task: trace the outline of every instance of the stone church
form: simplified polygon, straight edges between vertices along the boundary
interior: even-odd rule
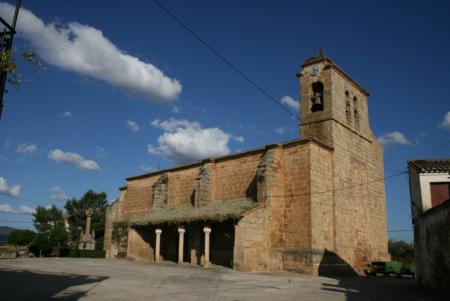
[[[329,58],[321,53],[305,60],[298,74],[301,98],[299,139],[275,144],[217,158],[207,158],[203,161],[127,178],[127,184],[120,188],[120,196],[107,210],[104,247],[108,258],[125,257],[135,261],[150,262],[169,261],[202,265],[217,264],[243,271],[267,272],[278,271],[292,271],[315,275],[340,274],[361,274],[369,261],[388,259],[386,209],[383,162],[383,151],[369,125],[368,110],[368,92]]]

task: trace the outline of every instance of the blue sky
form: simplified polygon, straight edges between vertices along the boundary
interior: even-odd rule
[[[19,32],[14,45],[15,50],[35,49],[49,70],[37,75],[25,64],[19,64],[29,81],[23,83],[18,91],[9,86],[0,127],[0,224],[24,228],[31,227],[30,208],[52,204],[62,207],[64,197],[79,197],[88,189],[107,192],[109,200],[114,200],[125,177],[207,156],[248,149],[263,145],[298,138],[298,122],[268,100],[192,37],[151,1],[118,2],[80,1],[23,1],[24,9],[19,16]],[[295,74],[306,57],[316,53],[320,48],[357,81],[370,91],[369,105],[371,126],[377,136],[385,138],[385,175],[406,169],[407,159],[423,158],[450,139],[450,98],[447,91],[450,81],[450,5],[448,1],[204,1],[164,1],[165,5],[200,36],[278,100],[299,98],[298,82]],[[389,230],[411,229],[407,175],[386,180]],[[412,232],[389,232],[391,238],[411,240]],[[449,145],[433,157],[449,157]],[[8,6],[0,7],[1,16],[8,14]]]

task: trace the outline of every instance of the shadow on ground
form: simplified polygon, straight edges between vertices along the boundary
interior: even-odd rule
[[[347,301],[378,300],[419,300],[423,301],[430,300],[446,300],[444,293],[435,290],[427,289],[418,286],[416,279],[409,277],[402,278],[377,276],[369,277],[361,277],[356,276],[352,277],[333,277],[338,280],[338,284],[322,283],[322,290],[336,292],[344,293]]]
[[[445,300],[444,293],[435,290],[422,288],[417,283],[416,279],[411,277],[406,277],[400,278],[389,276],[377,276],[359,277],[347,262],[335,253],[325,249],[319,268],[319,275],[329,277],[338,280],[338,284],[322,283],[321,289],[325,291],[343,293],[346,297],[346,301],[385,300]]]
[[[0,270],[0,300],[50,300],[54,299],[61,300],[78,300],[87,294],[90,289],[109,277],[98,277],[79,275],[63,275],[36,273],[25,270],[20,271]],[[71,288],[77,286],[90,284],[90,286],[75,288]]]

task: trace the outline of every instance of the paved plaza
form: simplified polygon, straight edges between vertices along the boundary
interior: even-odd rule
[[[213,266],[207,269],[192,265],[179,266],[172,263],[152,264],[138,263],[124,260],[59,258],[25,258],[21,259],[0,259],[0,300],[50,300],[54,299],[75,300],[200,300],[229,300],[233,301],[248,300],[278,300],[310,300],[314,301],[325,300],[337,301],[342,300],[442,300],[436,295],[432,296],[429,291],[417,288],[413,278],[375,277],[358,277],[336,278],[314,277],[291,273],[275,273],[267,274],[239,272],[231,269]]]

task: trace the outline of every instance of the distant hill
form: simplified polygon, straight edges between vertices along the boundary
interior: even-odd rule
[[[11,234],[12,231],[19,230],[14,228],[5,226],[0,226],[0,241],[6,241],[9,234],[10,232]]]

